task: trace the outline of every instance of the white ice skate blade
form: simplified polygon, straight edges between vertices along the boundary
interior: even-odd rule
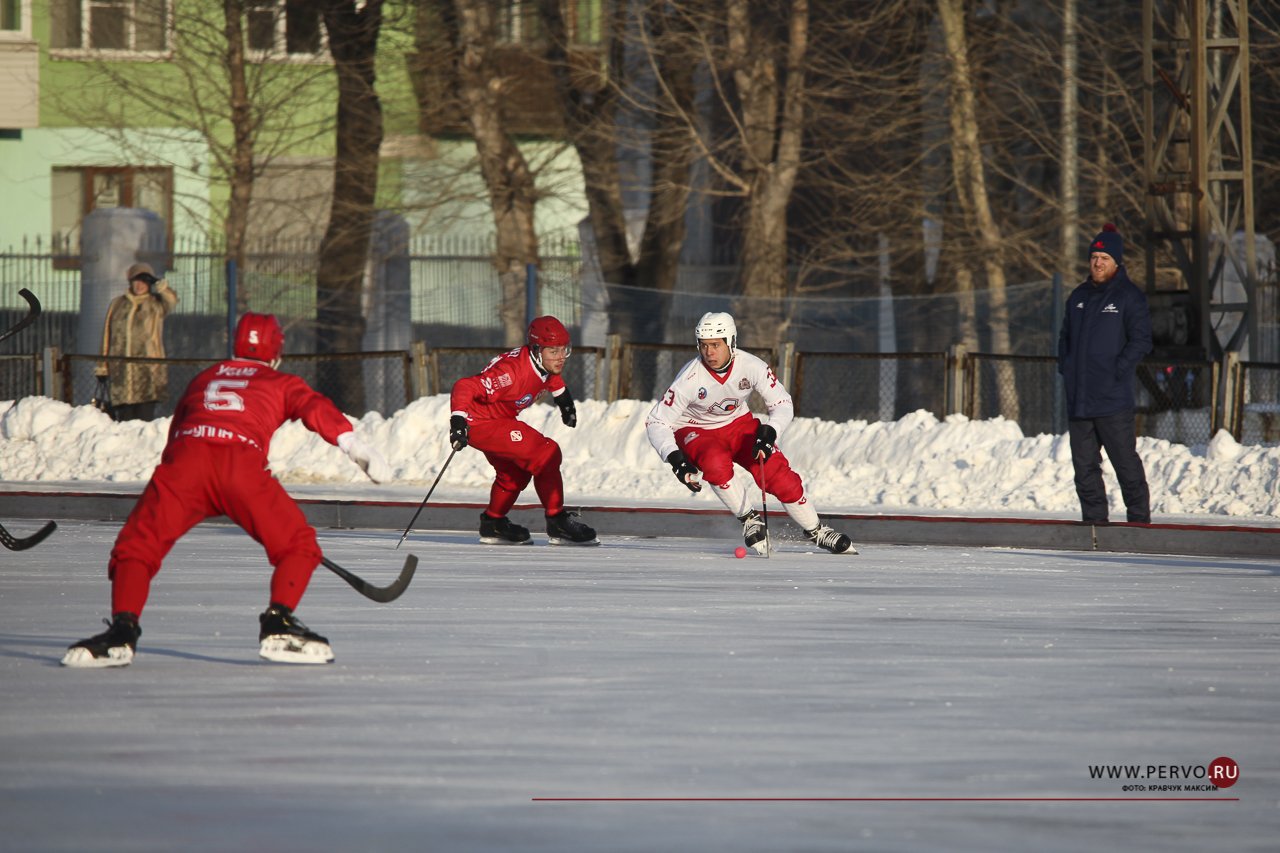
[[[331,647],[326,643],[301,639],[291,635],[271,635],[261,641],[259,653],[260,657],[273,662],[297,664],[323,664],[330,663],[335,659]]]
[[[532,545],[532,539],[527,539],[519,542],[515,542],[501,537],[479,537],[479,544],[494,545],[513,546],[528,545]]]
[[[821,547],[810,541],[807,543],[810,547],[806,553],[823,554],[831,554],[835,556],[854,556],[859,554],[858,550],[851,544],[848,550],[836,552],[830,551]]]
[[[548,536],[548,544],[553,545],[580,546],[596,546],[600,544],[598,538],[594,538],[590,540],[578,542],[567,538],[559,537],[552,537]]]
[[[766,538],[748,547],[750,547],[758,555],[767,557],[771,551],[769,539]]]
[[[134,650],[127,646],[119,646],[108,649],[107,655],[102,657],[94,657],[90,650],[84,647],[75,647],[68,649],[60,663],[64,666],[78,668],[102,668],[127,666],[132,662],[134,655]]]

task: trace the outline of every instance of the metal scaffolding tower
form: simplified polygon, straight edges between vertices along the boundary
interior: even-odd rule
[[[1165,342],[1199,352],[1216,361],[1223,352],[1238,352],[1257,337],[1256,288],[1258,273],[1255,249],[1249,69],[1248,0],[1143,0],[1144,84],[1144,150],[1146,197],[1146,287],[1152,302],[1157,333]]]

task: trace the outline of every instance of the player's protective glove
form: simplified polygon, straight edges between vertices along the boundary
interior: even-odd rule
[[[557,396],[554,396],[553,399],[560,410],[562,421],[565,425],[571,428],[576,427],[577,421],[576,410],[574,401],[568,389],[566,387],[563,392]]]
[[[757,427],[753,449],[753,456],[762,461],[766,461],[774,453],[777,436],[776,430],[772,426],[761,423]]]
[[[701,488],[701,483],[698,477],[698,471],[687,459],[684,453],[677,449],[669,454],[665,460],[670,464],[677,479],[692,492],[699,492]]]
[[[449,442],[454,451],[459,451],[465,448],[469,445],[468,431],[468,423],[466,417],[459,415],[451,415],[450,422]]]
[[[394,475],[388,463],[378,450],[368,444],[352,431],[343,434],[338,437],[337,442],[340,449],[367,474],[372,481],[379,484],[392,480]]]

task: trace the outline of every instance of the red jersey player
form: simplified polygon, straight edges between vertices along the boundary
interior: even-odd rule
[[[297,419],[329,442],[337,445],[377,483],[390,478],[392,472],[380,454],[357,436],[343,413],[326,397],[310,388],[302,378],[276,370],[285,337],[275,316],[247,312],[240,320],[235,334],[234,357],[206,369],[190,382],[175,410],[161,460],[116,540],[109,563],[113,619],[106,632],[71,645],[61,663],[74,667],[119,667],[131,663],[141,631],[138,623],[154,577],[176,540],[205,518],[225,514],[264,547],[273,569],[268,610],[260,615],[260,656],[271,661],[294,663],[328,663],[334,659],[327,639],[309,630],[293,613],[322,557],[315,531],[267,467],[268,442],[285,420]]]
[[[506,515],[531,479],[545,510],[547,537],[552,544],[597,544],[595,531],[564,510],[563,485],[560,467],[562,457],[559,445],[516,417],[531,405],[542,390],[550,392],[567,427],[577,426],[575,403],[561,375],[571,350],[569,334],[561,322],[553,316],[534,318],[528,330],[528,345],[496,357],[480,374],[457,380],[451,394],[450,442],[455,452],[471,444],[484,453],[496,472],[488,506],[480,517],[480,542],[487,544],[529,544],[529,529],[511,522]]]

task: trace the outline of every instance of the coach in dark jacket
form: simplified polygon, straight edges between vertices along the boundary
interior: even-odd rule
[[[1129,522],[1150,523],[1150,498],[1143,465],[1136,449],[1134,381],[1137,363],[1152,350],[1151,318],[1145,294],[1130,281],[1123,266],[1123,239],[1109,222],[1089,245],[1090,277],[1068,297],[1059,343],[1058,369],[1064,381],[1075,484],[1085,523],[1107,523],[1108,505],[1101,470],[1101,451],[1104,447],[1120,484]]]

